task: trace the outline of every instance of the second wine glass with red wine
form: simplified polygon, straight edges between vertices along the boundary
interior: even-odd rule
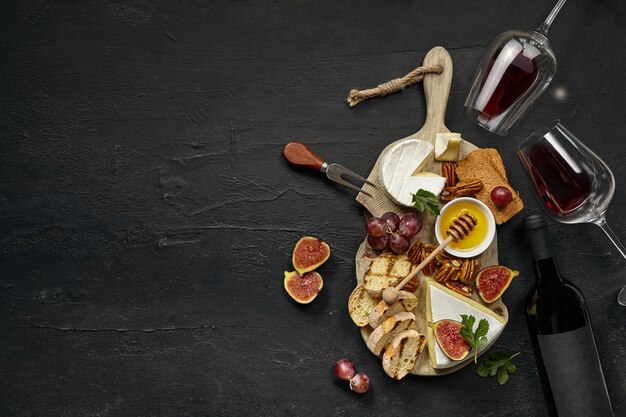
[[[518,148],[518,155],[535,187],[536,194],[549,215],[560,223],[593,223],[601,228],[626,260],[626,250],[617,237],[609,227],[606,221],[605,215],[615,190],[615,179],[609,167],[561,124],[557,123],[553,128],[530,137]],[[626,286],[621,289],[617,301],[626,307]]]

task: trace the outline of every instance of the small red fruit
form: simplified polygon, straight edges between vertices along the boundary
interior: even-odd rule
[[[481,298],[487,303],[491,303],[500,298],[509,286],[513,279],[519,275],[519,271],[512,270],[504,266],[497,265],[495,266],[487,267],[478,272],[476,279],[476,287]]]
[[[387,212],[381,216],[381,220],[385,221],[386,227],[386,231],[389,232],[396,232],[398,229],[400,222],[400,218],[396,213],[392,212]]]
[[[350,389],[356,393],[362,394],[368,391],[370,383],[369,377],[364,374],[359,373],[353,376],[350,380]]]
[[[354,377],[355,373],[355,366],[353,362],[347,358],[343,358],[336,362],[333,367],[333,371],[336,376],[340,379],[345,381],[349,381]]]
[[[304,304],[308,304],[314,300],[323,287],[323,280],[321,275],[316,272],[309,272],[301,275],[296,271],[290,272],[285,270],[284,277],[284,288],[293,299],[299,303]]]
[[[507,206],[511,201],[513,197],[512,193],[507,187],[501,186],[497,186],[492,189],[490,195],[491,199],[495,206],[501,209]]]

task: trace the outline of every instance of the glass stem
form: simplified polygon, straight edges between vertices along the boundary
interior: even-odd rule
[[[566,0],[559,0],[541,26],[540,26],[535,30],[544,36],[547,36],[547,33],[553,21],[561,9],[564,4],[565,4]]]
[[[602,229],[624,258],[626,259],[626,250],[617,237],[609,227],[607,223],[604,215],[597,220],[593,222]]]
[[[609,227],[607,223],[604,215],[592,223],[598,225],[602,229],[624,258],[626,259],[626,250],[617,237]],[[617,298],[618,303],[623,306],[626,306],[626,286],[623,286],[620,291]]]

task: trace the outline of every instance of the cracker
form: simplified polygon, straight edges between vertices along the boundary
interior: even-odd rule
[[[524,208],[524,204],[519,194],[508,182],[505,168],[501,157],[497,150],[492,148],[474,150],[465,158],[459,162],[456,171],[458,177],[460,181],[467,181],[475,179],[481,180],[484,186],[482,190],[476,194],[477,198],[488,206],[492,212],[495,218],[496,224],[501,224],[507,221]],[[501,209],[495,206],[492,201],[490,195],[492,189],[497,186],[503,186],[509,189],[513,196],[512,201],[505,207]]]

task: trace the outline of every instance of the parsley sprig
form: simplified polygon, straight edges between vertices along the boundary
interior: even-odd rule
[[[474,349],[474,362],[477,363],[478,351],[487,344],[487,336],[489,328],[489,324],[486,319],[481,319],[475,331],[473,329],[476,318],[472,315],[461,314],[462,322],[462,327],[459,332],[462,337],[469,343],[472,349]]]
[[[427,211],[435,215],[439,215],[440,211],[437,196],[431,192],[423,189],[420,189],[413,195],[412,199],[414,206],[418,211],[422,212]]]
[[[494,352],[489,355],[476,371],[477,374],[482,377],[491,377],[497,375],[497,380],[500,386],[507,383],[510,375],[514,374],[517,370],[516,366],[512,363],[512,359],[519,355],[522,352],[511,353],[513,352]]]

